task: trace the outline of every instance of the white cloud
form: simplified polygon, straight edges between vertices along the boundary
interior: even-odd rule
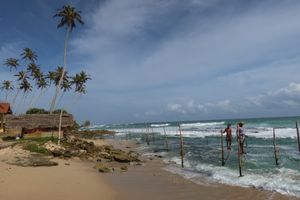
[[[93,79],[89,85],[89,98],[101,101],[104,107],[124,105],[122,112],[127,112],[132,116],[130,108],[138,103],[140,107],[133,112],[146,114],[148,110],[157,110],[166,105],[169,112],[182,114],[193,113],[201,113],[203,118],[212,112],[217,113],[227,113],[246,112],[254,108],[266,109],[272,106],[278,108],[278,101],[288,109],[297,103],[296,97],[292,98],[282,98],[289,94],[275,90],[291,82],[297,82],[298,78],[297,73],[300,62],[298,55],[300,48],[298,41],[300,29],[300,1],[275,1],[253,2],[246,5],[242,3],[204,0],[170,1],[155,0],[151,1],[137,0],[126,0],[122,1],[112,0],[102,4],[89,15],[85,33],[71,42],[75,50],[72,55],[88,67],[87,71],[92,75]],[[281,95],[269,94],[265,91],[279,92]],[[275,100],[270,99],[272,95],[279,99]],[[144,98],[154,98],[152,102]],[[107,99],[102,100],[103,93]],[[295,111],[290,109],[290,114]]]

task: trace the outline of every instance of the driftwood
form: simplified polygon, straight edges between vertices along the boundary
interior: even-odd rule
[[[57,129],[59,126],[59,114],[27,114],[25,115],[17,115],[19,116],[13,115],[5,115],[4,118],[5,124],[5,128],[6,130],[19,128],[22,129],[35,129],[39,128],[44,129]],[[69,128],[73,127],[74,123],[74,120],[72,115],[68,114],[63,114],[62,117],[62,128]]]

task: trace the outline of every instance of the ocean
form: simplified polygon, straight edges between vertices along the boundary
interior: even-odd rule
[[[253,187],[272,191],[276,191],[283,194],[300,197],[300,154],[298,148],[296,127],[295,122],[300,121],[300,117],[286,117],[282,118],[263,118],[236,120],[193,121],[168,122],[152,123],[124,124],[96,125],[88,129],[106,129],[116,131],[116,138],[120,140],[128,139],[138,141],[141,145],[138,150],[145,155],[154,155],[161,156],[164,162],[168,164],[165,170],[178,174],[199,184],[221,183],[244,187]],[[245,149],[247,153],[241,157],[242,172],[243,176],[239,177],[238,163],[237,154],[236,125],[239,121],[243,121],[246,137]],[[232,148],[229,152],[226,148],[226,144],[225,137],[223,137],[225,166],[222,166],[221,151],[221,137],[220,130],[226,128],[227,123],[231,123],[233,132]],[[178,127],[179,123],[181,128],[184,142],[184,169],[181,168],[180,147],[180,140]],[[278,165],[276,165],[274,153],[273,136],[273,127],[275,131],[278,161]],[[165,141],[168,140],[169,151],[166,150]]]

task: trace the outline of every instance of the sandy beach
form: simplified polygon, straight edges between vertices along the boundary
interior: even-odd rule
[[[219,184],[196,184],[179,176],[163,170],[165,166],[157,157],[152,160],[145,158],[142,166],[129,166],[128,172],[101,173],[97,172],[93,167],[95,163],[74,158],[68,160],[58,159],[54,159],[58,164],[58,166],[48,167],[24,167],[7,164],[16,157],[20,158],[28,156],[28,152],[10,147],[0,150],[0,158],[1,156],[0,169],[2,173],[0,180],[0,199],[10,200],[14,200],[26,197],[26,199],[47,199],[87,199],[91,200],[96,199],[103,199],[107,200],[114,199],[118,200],[141,199],[149,200],[152,199],[196,199],[256,199],[254,200],[267,199],[282,200],[289,199],[293,200],[297,198],[285,196],[279,194],[251,188],[246,188],[236,187]],[[123,149],[132,149],[137,145],[131,142],[117,142],[109,139],[108,143]],[[95,144],[103,144],[107,143],[102,140],[97,140]]]

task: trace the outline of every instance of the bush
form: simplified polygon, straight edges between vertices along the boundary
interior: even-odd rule
[[[27,109],[26,114],[49,114],[49,111],[45,110],[46,109],[36,108],[32,108],[28,110]]]
[[[60,114],[61,113],[61,109],[57,109],[53,111],[53,114]],[[63,110],[63,114],[68,114],[68,112],[67,111],[63,109],[62,112]]]
[[[27,151],[43,154],[50,155],[50,153],[46,148],[42,147],[41,148],[38,144],[34,143],[26,143],[26,145],[25,143],[23,147],[25,150],[29,150]]]

